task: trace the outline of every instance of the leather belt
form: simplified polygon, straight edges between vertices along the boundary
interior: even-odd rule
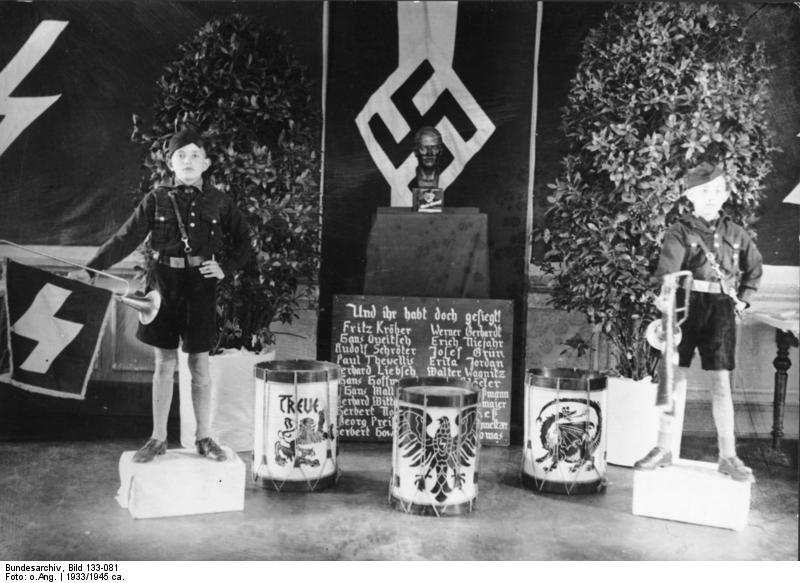
[[[702,280],[692,280],[692,291],[695,291],[703,293],[708,293],[717,294],[722,293],[721,285],[717,282],[713,282]]]
[[[200,256],[176,257],[171,256],[167,257],[161,256],[158,260],[159,263],[175,269],[183,269],[187,267],[199,267],[205,260],[205,258]]]

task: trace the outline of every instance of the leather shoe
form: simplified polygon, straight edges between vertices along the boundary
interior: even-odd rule
[[[641,470],[653,470],[658,467],[666,467],[672,465],[672,452],[662,447],[656,446],[643,458],[634,464],[634,469]]]
[[[719,457],[718,470],[721,474],[729,475],[733,480],[745,482],[756,482],[751,468],[747,467],[741,459],[737,456],[727,457]]]
[[[196,441],[197,452],[201,455],[217,461],[224,461],[228,458],[225,452],[210,436]]]
[[[162,455],[166,452],[167,446],[166,441],[160,441],[154,438],[150,438],[133,456],[133,462],[140,463],[144,463],[152,461],[156,455]]]

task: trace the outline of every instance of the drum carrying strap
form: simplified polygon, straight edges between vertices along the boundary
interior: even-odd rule
[[[173,206],[181,235],[181,240],[184,245],[184,251],[187,256],[191,254],[192,250],[191,246],[189,244],[189,237],[178,205],[173,193],[168,193],[168,196]]]

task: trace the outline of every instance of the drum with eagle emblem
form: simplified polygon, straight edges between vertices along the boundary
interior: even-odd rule
[[[252,468],[253,480],[266,488],[313,491],[320,490],[335,484],[339,476],[337,461],[338,449],[337,429],[338,397],[340,370],[338,365],[327,362],[308,360],[276,360],[255,364],[254,441]]]
[[[390,503],[399,510],[412,514],[443,516],[467,513],[473,511],[477,495],[477,466],[479,449],[478,428],[478,412],[480,393],[470,382],[460,379],[437,377],[408,377],[400,380],[396,388],[393,434],[393,460],[389,496]]]
[[[598,492],[606,486],[606,376],[576,369],[542,368],[528,370],[525,386],[524,438],[522,472],[522,485],[528,488],[546,492],[571,494]]]

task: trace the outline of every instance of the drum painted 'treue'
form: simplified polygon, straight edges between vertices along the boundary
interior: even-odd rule
[[[443,516],[471,512],[474,508],[478,490],[477,481],[477,466],[479,449],[478,430],[478,412],[480,391],[469,382],[459,379],[436,377],[407,378],[400,379],[396,391],[393,436],[393,462],[388,501],[396,508],[410,514]]]
[[[320,490],[335,484],[339,475],[337,462],[338,446],[337,430],[338,392],[340,373],[339,366],[328,362],[308,360],[276,360],[255,364],[254,441],[252,472],[254,481],[266,488],[313,491]]]
[[[525,387],[525,441],[523,450],[522,485],[528,488],[545,492],[573,494],[598,492],[606,485],[606,392],[607,380],[603,375],[575,369],[553,368],[541,368],[528,370]]]

